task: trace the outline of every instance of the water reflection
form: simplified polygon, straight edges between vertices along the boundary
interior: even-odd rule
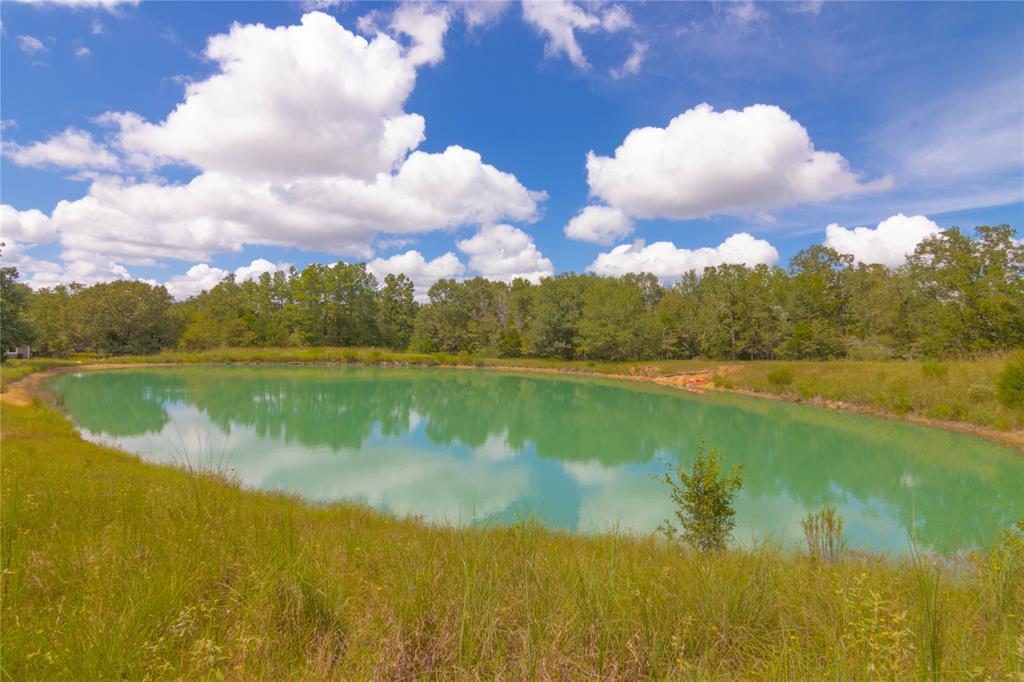
[[[449,370],[280,367],[190,367],[63,375],[52,384],[88,437],[105,439],[156,460],[223,455],[249,486],[291,491],[317,502],[351,498],[391,512],[453,522],[502,521],[532,513],[554,527],[585,531],[619,528],[650,530],[670,512],[666,494],[653,475],[662,469],[658,457],[688,463],[702,440],[726,453],[730,462],[745,461],[744,489],[738,501],[740,539],[770,534],[787,541],[799,537],[799,518],[829,502],[844,515],[852,545],[904,551],[912,527],[920,544],[941,551],[989,543],[998,530],[1024,514],[1024,460],[1017,453],[965,436],[905,424],[775,402],[716,396],[694,398],[654,387],[593,380]]]

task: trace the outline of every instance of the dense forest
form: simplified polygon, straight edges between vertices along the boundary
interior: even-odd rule
[[[372,346],[508,357],[526,356],[604,360],[705,357],[726,359],[827,358],[879,359],[947,356],[1024,347],[1024,249],[1011,226],[977,227],[974,239],[955,228],[922,242],[898,269],[855,262],[853,258],[820,245],[794,255],[787,267],[724,265],[686,274],[669,287],[648,273],[613,278],[567,273],[540,281],[439,280],[429,290],[426,304],[415,302],[413,281],[403,275],[388,275],[381,284],[362,264],[313,265],[239,282],[230,275],[210,290],[176,303],[164,287],[126,280],[84,287],[76,284],[32,291],[18,282],[15,268],[2,269],[3,345],[32,342],[36,353],[59,356],[82,350],[106,354],[152,353],[167,348],[202,349],[224,346]]]

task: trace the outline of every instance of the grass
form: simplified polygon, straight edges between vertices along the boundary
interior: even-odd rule
[[[1005,431],[1024,431],[1024,407],[1010,408],[999,403],[995,384],[1012,357],[1008,354],[989,355],[974,359],[943,362],[922,361],[750,361],[672,360],[605,362],[528,358],[488,358],[466,354],[429,354],[398,352],[379,348],[316,348],[228,348],[197,352],[176,351],[144,356],[114,357],[92,361],[122,363],[289,363],[352,363],[439,366],[514,367],[533,370],[574,372],[656,378],[684,373],[710,372],[716,386],[820,403],[839,402],[903,416],[911,415],[944,421],[959,422]],[[0,374],[3,385],[39,369],[77,360],[40,360],[6,362]]]
[[[946,421],[963,422],[1008,431],[1024,429],[1024,409],[1015,409],[999,404],[996,393],[996,382],[1010,360],[1011,355],[993,355],[970,360],[935,362],[808,361],[729,363],[716,370],[715,383],[727,388],[743,388],[802,400],[835,401],[883,410],[898,415],[913,415]]]
[[[8,385],[36,372],[44,371],[48,369],[76,364],[75,360],[55,358],[36,358],[27,360],[10,360],[0,364],[0,392],[5,391]]]
[[[654,537],[570,536],[526,522],[509,527],[454,529],[389,517],[352,505],[311,506],[288,496],[244,490],[223,476],[146,464],[134,456],[82,441],[61,414],[38,403],[23,407],[4,406],[2,440],[2,596],[0,656],[4,679],[645,679],[1005,679],[1024,676],[1024,539],[1009,532],[991,552],[951,562],[921,556],[900,560],[850,553],[830,563],[768,547],[698,556]]]

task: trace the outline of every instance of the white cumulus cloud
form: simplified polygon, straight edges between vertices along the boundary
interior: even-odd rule
[[[229,271],[202,262],[189,268],[184,274],[171,277],[164,285],[171,294],[178,299],[184,299],[211,289],[221,282],[229,273]],[[277,265],[265,259],[260,258],[254,260],[248,265],[240,266],[234,270],[235,280],[240,283],[249,280],[258,280],[263,273],[271,273],[288,268],[283,264]]]
[[[736,233],[715,247],[705,247],[694,249],[679,248],[670,242],[662,241],[646,245],[642,240],[618,246],[606,253],[600,253],[587,270],[600,275],[613,276],[645,272],[653,274],[663,281],[671,281],[690,271],[703,272],[704,268],[727,264],[744,264],[750,266],[761,264],[774,264],[780,258],[777,250],[767,241],[758,239],[747,233]]]
[[[446,8],[420,3],[407,2],[400,5],[392,16],[390,25],[394,32],[408,36],[413,41],[407,55],[408,61],[415,66],[426,64],[434,65],[443,60],[444,54],[443,40],[448,28],[450,16]]]
[[[73,128],[68,129],[43,141],[24,146],[8,142],[3,143],[3,153],[18,165],[35,167],[54,166],[65,168],[107,170],[116,170],[119,165],[118,157],[103,146],[95,142],[90,133]]]
[[[833,248],[841,253],[853,255],[858,261],[869,264],[878,263],[891,267],[897,267],[903,263],[921,241],[942,231],[941,227],[924,215],[906,216],[900,213],[882,221],[874,228],[862,227],[846,228],[834,223],[827,226],[824,245]]]
[[[201,262],[189,268],[184,274],[171,277],[165,284],[168,291],[177,299],[184,299],[196,295],[217,285],[227,275],[228,271]]]
[[[607,246],[622,238],[629,236],[633,231],[633,222],[624,212],[616,208],[604,206],[593,205],[586,207],[570,220],[564,229],[566,237],[576,240],[595,243]]]
[[[689,219],[716,214],[741,214],[762,209],[823,200],[886,188],[892,184],[889,178],[866,183],[850,169],[846,160],[838,153],[815,150],[807,130],[778,106],[757,104],[740,110],[715,111],[712,106],[703,103],[675,117],[665,128],[649,127],[632,130],[610,158],[590,152],[587,157],[588,182],[593,195],[639,218]]]
[[[60,263],[26,256],[16,263],[21,273],[30,287],[36,289],[64,284],[79,283],[87,286],[97,283],[123,279],[133,279],[124,266],[107,257],[97,254],[87,254],[86,257],[77,258]]]
[[[145,180],[97,174],[83,198],[58,202],[50,218],[68,256],[102,255],[126,263],[152,263],[154,259],[207,260],[219,252],[238,252],[247,244],[290,246],[369,259],[379,235],[406,235],[461,226],[535,220],[546,194],[525,188],[515,176],[485,163],[478,152],[454,145],[437,154],[415,150],[424,138],[425,119],[403,108],[415,85],[417,66],[441,59],[448,10],[402,5],[393,13],[391,31],[409,37],[406,46],[385,32],[369,40],[346,29],[330,16],[314,11],[292,26],[234,25],[229,32],[209,38],[205,54],[217,67],[207,79],[187,84],[183,99],[163,121],[151,122],[133,112],[107,112],[98,122],[114,126],[112,149],[118,152],[123,169],[146,173]],[[114,170],[119,160],[84,133],[71,129],[51,140],[3,150],[18,162]],[[188,182],[172,182],[157,175],[165,165],[191,166],[199,172]]]
[[[49,218],[41,211],[34,209],[19,211],[9,204],[1,204],[0,209],[0,241],[7,241],[16,240],[21,242],[40,243],[52,242],[57,238],[57,234]]]
[[[404,253],[394,255],[388,258],[375,258],[367,264],[368,269],[381,283],[388,274],[404,274],[412,280],[415,286],[415,295],[418,300],[424,301],[428,290],[437,281],[441,279],[459,278],[465,271],[465,267],[454,253],[448,252],[429,261],[418,250],[410,250]]]
[[[315,11],[302,17],[301,24],[271,29],[260,24],[234,25],[228,33],[210,37],[204,55],[221,67],[218,74],[187,86],[185,98],[163,122],[150,124],[134,113],[108,114],[106,120],[120,126],[119,142],[127,151],[248,178],[294,179],[307,176],[341,175],[368,180],[393,169],[424,138],[424,117],[401,110],[415,83],[415,65],[403,57],[401,45],[383,33],[369,41],[345,29],[333,17]]]
[[[249,265],[237,267],[234,273],[237,281],[258,280],[262,275],[267,273],[272,274],[275,272],[288,269],[288,264],[275,264],[266,259],[260,258],[253,260]]]
[[[456,242],[458,249],[469,256],[469,266],[488,279],[510,281],[516,278],[523,278],[536,283],[543,277],[551,276],[555,272],[552,262],[539,251],[530,235],[519,229],[509,225],[485,225],[472,237]]]

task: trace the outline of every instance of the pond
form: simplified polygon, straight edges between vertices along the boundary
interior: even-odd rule
[[[845,519],[847,540],[852,547],[897,553],[907,552],[912,535],[918,546],[942,553],[988,545],[999,531],[1024,515],[1024,455],[973,437],[907,423],[768,400],[716,394],[698,396],[652,385],[590,378],[450,369],[270,366],[149,368],[58,375],[50,386],[87,439],[120,447],[151,461],[228,468],[248,487],[293,493],[313,502],[356,501],[393,514],[452,524],[509,522],[534,516],[550,527],[576,532],[651,531],[673,511],[666,488],[656,477],[665,471],[665,461],[688,465],[702,441],[724,453],[726,465],[744,463],[743,488],[738,496],[735,539],[743,545],[768,537],[791,545],[802,541],[801,517],[831,503]]]

